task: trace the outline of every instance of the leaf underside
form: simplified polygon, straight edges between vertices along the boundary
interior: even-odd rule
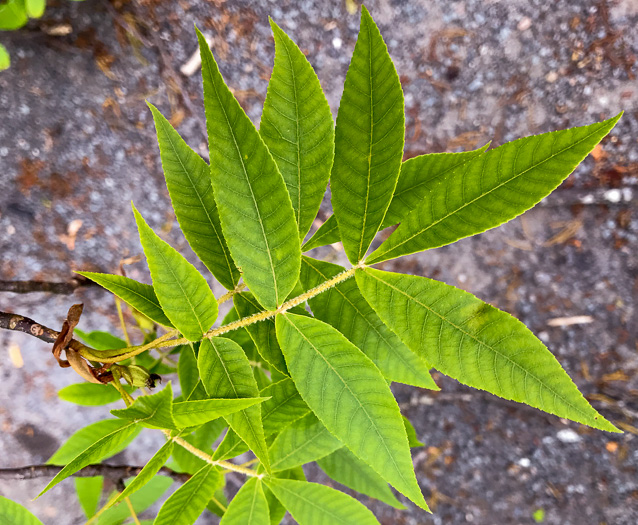
[[[244,484],[232,500],[220,522],[220,525],[270,525],[270,519],[268,503],[262,487],[262,482],[256,478],[250,478]]]

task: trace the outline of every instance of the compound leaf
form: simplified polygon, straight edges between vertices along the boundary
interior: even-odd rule
[[[475,158],[457,169],[421,201],[417,208],[410,212],[393,234],[374,252],[365,261],[372,264],[448,244],[462,238],[486,231],[512,219],[535,205],[550,193],[567,177],[595,146],[613,127],[620,117],[619,115],[611,119],[595,124],[523,138],[506,144]]]
[[[208,464],[203,467],[169,497],[161,508],[153,524],[158,525],[192,525],[203,511],[211,497],[222,481],[222,477],[217,467]]]
[[[128,445],[132,439],[140,431],[140,426],[133,422],[127,422],[126,424],[92,443],[89,447],[79,454],[64,467],[40,493],[38,497],[63,480],[90,464],[99,462],[104,458],[120,451]]]
[[[207,331],[217,319],[218,307],[217,302],[206,280],[193,265],[167,243],[159,238],[147,224],[134,206],[133,208],[140,238],[147,260],[153,282],[153,287],[163,310],[176,328],[188,339],[194,341],[201,339],[203,333]]]
[[[329,106],[313,68],[297,45],[271,19],[271,25],[275,41],[275,60],[261,119],[260,134],[277,164],[288,189],[298,226],[300,239],[306,235],[317,213],[327,186],[334,153],[334,124]]]
[[[123,276],[108,274],[89,272],[75,272],[95,282],[99,285],[108,290],[134,308],[152,320],[163,326],[173,327],[173,325],[164,312],[157,297],[153,286],[141,283],[129,278]]]
[[[360,525],[380,525],[371,511],[358,501],[343,493],[326,486],[311,482],[284,479],[266,478],[265,482],[268,487],[291,514],[300,525]]]
[[[149,104],[154,117],[163,169],[173,208],[181,229],[193,250],[220,283],[228,289],[233,289],[239,280],[240,274],[235,265],[223,236],[219,216],[212,189],[209,165],[190,148],[168,121],[153,105]]]
[[[416,480],[406,434],[397,403],[386,381],[376,366],[365,355],[334,328],[316,319],[288,313],[278,315],[276,319],[277,334],[293,380],[303,399],[326,427],[354,453],[397,489],[421,507],[428,510]]]
[[[198,31],[204,87],[204,99],[210,148],[212,184],[224,234],[234,260],[240,268],[245,282],[264,308],[274,309],[283,302],[298,280],[300,261],[299,233],[291,201],[283,179],[276,164],[255,127],[225,84],[205,38]]]
[[[0,523],[15,525],[43,525],[41,521],[23,506],[0,495]]]
[[[425,360],[413,352],[385,325],[363,297],[353,279],[349,279],[312,298],[308,302],[316,318],[329,324],[339,331],[373,361],[387,379],[398,382],[436,390],[440,389],[429,374],[429,367]],[[317,286],[345,270],[341,266],[303,256],[302,261],[301,280],[306,291]]]
[[[263,489],[261,480],[253,477],[247,480],[235,496],[228,507],[221,520],[219,525],[270,525],[269,510],[268,504]]]
[[[344,248],[350,262],[354,264],[363,259],[384,218],[397,182],[402,159],[404,140],[404,101],[400,81],[380,32],[365,7],[362,7],[360,31],[346,78],[336,123],[334,163],[331,176],[332,201]]]
[[[407,508],[398,501],[386,482],[372,469],[365,463],[359,459],[346,448],[343,447],[316,461],[320,468],[331,478],[347,487],[381,501],[393,507],[400,509]]]
[[[342,442],[332,435],[313,413],[310,413],[285,428],[277,435],[269,450],[271,465],[273,471],[287,470],[316,460],[329,454],[343,446]]]
[[[361,291],[386,324],[394,330],[413,351],[421,353],[436,369],[464,384],[487,391],[504,398],[524,403],[560,417],[570,419],[596,428],[613,432],[617,430],[591,407],[552,354],[520,321],[480,300],[471,294],[440,282],[421,277],[368,269],[356,272],[356,279]]]
[[[220,337],[216,337],[209,339],[204,339],[201,343],[198,359],[198,365],[201,379],[210,397],[231,399],[244,398],[254,398],[259,396],[259,391],[248,360],[240,346],[232,340]],[[261,409],[259,405],[255,405],[224,417],[230,426],[249,446],[265,467],[269,469],[268,453],[261,418]]]

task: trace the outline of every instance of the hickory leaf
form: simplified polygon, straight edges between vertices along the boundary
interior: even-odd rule
[[[336,123],[334,163],[331,176],[332,201],[344,248],[350,262],[354,264],[363,259],[384,218],[397,182],[403,153],[404,137],[404,101],[400,81],[380,32],[365,7],[362,7],[360,31],[346,78]]]
[[[394,330],[409,347],[421,354],[439,371],[463,383],[511,400],[525,403],[549,413],[603,430],[617,432],[616,428],[599,415],[588,403],[552,354],[520,321],[480,300],[471,294],[440,282],[422,277],[399,274],[369,269],[357,270],[356,277],[359,288],[386,324]]]
[[[111,414],[124,419],[132,420],[141,424],[146,427],[153,428],[175,429],[177,428],[173,415],[173,394],[171,382],[169,382],[164,389],[154,394],[138,396],[135,400],[132,405],[124,409],[111,410]]]
[[[24,507],[0,495],[0,523],[15,525],[43,525],[41,521]]]
[[[360,293],[355,281],[351,279],[342,282],[308,301],[315,317],[329,324],[338,330],[351,342],[372,360],[387,379],[417,386],[438,390],[438,387],[429,374],[429,366],[425,360],[411,351],[381,320]],[[301,280],[307,290],[313,288],[344,271],[344,267],[303,256],[302,262]]]
[[[393,507],[400,509],[407,508],[398,501],[383,478],[346,448],[343,447],[316,461],[319,467],[332,479],[356,491],[377,499]]]
[[[376,366],[365,355],[334,328],[327,324],[315,319],[288,313],[276,317],[277,334],[292,378],[303,399],[323,424],[357,456],[371,466],[376,472],[419,506],[427,510],[427,506],[416,481],[405,430],[398,406],[386,381]]]
[[[208,284],[202,275],[188,261],[166,242],[160,239],[146,223],[135,207],[133,208],[140,238],[147,260],[153,282],[153,286],[163,310],[176,328],[188,339],[194,341],[199,340],[206,331],[210,328],[217,318],[218,309],[217,302]]]
[[[438,153],[421,155],[410,159],[402,163],[396,187],[381,227],[382,229],[401,222],[408,213],[418,205],[425,195],[457,168],[468,162],[472,159],[483,154],[490,144],[473,151],[456,153]],[[334,213],[323,223],[313,235],[301,248],[305,252],[315,248],[339,242],[341,238],[338,224]]]
[[[307,414],[310,410],[307,404],[304,402],[291,379],[286,378],[274,383],[273,383],[261,391],[260,395],[264,397],[269,396],[270,398],[261,405],[262,415],[262,421],[266,437],[271,435],[280,431],[288,425]]]
[[[343,446],[341,442],[329,432],[327,428],[321,423],[313,413],[310,413],[285,428],[279,433],[270,447],[269,452],[273,471],[280,471],[296,467],[316,460],[329,454]]]
[[[239,345],[232,340],[220,337],[216,337],[209,339],[204,339],[201,344],[198,357],[198,365],[202,382],[210,397],[234,399],[241,398],[254,398],[259,396],[259,391],[247,358]],[[230,426],[250,447],[265,467],[269,469],[268,453],[261,418],[261,409],[259,405],[255,405],[224,417]]]
[[[229,415],[257,404],[261,403],[267,399],[263,397],[258,397],[254,398],[228,399],[208,399],[178,402],[173,404],[173,417],[178,428],[200,425],[221,417]]]
[[[284,479],[266,478],[265,483],[278,499],[286,508],[300,525],[350,525],[354,524],[361,525],[379,525],[379,523],[371,512],[364,506],[356,500],[345,494],[323,485],[301,481]]]
[[[117,390],[109,385],[96,384],[85,382],[69,385],[58,391],[58,395],[60,399],[80,405],[87,406],[99,406],[115,402],[122,399]]]
[[[78,500],[87,518],[91,518],[96,513],[102,492],[103,488],[104,480],[103,476],[96,476],[83,478],[78,477],[74,478],[74,483]]]
[[[280,171],[258,132],[224,82],[214,58],[204,37],[198,32],[202,62],[202,72],[204,87],[204,100],[210,149],[212,184],[224,235],[234,260],[242,272],[244,281],[261,304],[268,309],[274,309],[283,302],[298,280],[300,261],[299,233],[291,201]]]
[[[117,504],[134,493],[141,488],[155,476],[166,462],[173,452],[174,445],[174,441],[167,441],[151,458],[137,475],[115,499],[109,502],[107,508]]]
[[[223,516],[220,525],[270,525],[268,502],[264,493],[262,485],[262,481],[256,478],[250,478],[241,488],[231,502]]]
[[[152,285],[144,284],[123,276],[90,272],[75,272],[89,279],[90,279],[109,291],[152,320],[164,326],[173,327],[171,322],[163,311]]]
[[[105,419],[88,425],[72,434],[60,447],[46,463],[56,465],[64,465],[70,462],[94,443],[109,435],[117,432],[130,425],[130,421],[124,421],[117,419]],[[141,429],[139,426],[137,432],[130,434],[128,439],[121,442],[120,446],[106,449],[105,455],[95,459],[98,461],[119,453],[130,443]]]
[[[170,496],[162,506],[153,524],[158,525],[192,525],[203,511],[214,492],[221,483],[222,477],[217,467],[208,464],[204,466]]]
[[[262,115],[259,132],[279,168],[291,199],[301,239],[306,235],[316,215],[326,189],[334,155],[334,125],[329,106],[314,70],[302,52],[292,40],[271,19],[271,26],[275,41],[275,60]]]
[[[128,423],[94,442],[85,450],[80,453],[63,468],[47,485],[38,495],[39,497],[61,481],[72,475],[86,466],[100,461],[104,458],[118,452],[124,448],[129,444],[131,439],[139,432],[140,427],[134,422],[126,422]]]
[[[366,263],[372,264],[448,244],[460,239],[486,231],[512,219],[535,205],[550,193],[563,181],[614,126],[621,115],[592,125],[527,137],[508,143],[477,157],[459,167],[421,201],[417,208],[411,211],[393,234],[366,259]]]
[[[233,289],[239,280],[240,274],[233,261],[223,235],[211,184],[210,169],[207,163],[189,147],[167,120],[153,105],[149,104],[154,118],[162,163],[167,186],[175,214],[183,233],[193,250],[221,284],[228,289]]]

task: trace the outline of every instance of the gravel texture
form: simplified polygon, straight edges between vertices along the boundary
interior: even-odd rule
[[[367,500],[383,524],[532,524],[534,511],[544,510],[544,523],[630,525],[638,523],[638,362],[636,297],[638,293],[638,65],[638,4],[637,0],[595,1],[370,0],[367,5],[380,27],[400,75],[406,98],[406,155],[473,148],[490,140],[494,146],[524,135],[590,123],[625,111],[622,120],[592,156],[542,205],[502,227],[446,247],[385,264],[386,269],[431,276],[467,290],[520,318],[548,345],[595,407],[626,431],[621,435],[605,434],[469,389],[438,375],[441,393],[400,386],[394,387],[400,402],[426,446],[415,454],[418,479],[435,514],[429,516],[411,506],[404,513]],[[185,77],[179,71],[196,49],[194,22],[210,37],[223,74],[252,119],[258,122],[275,51],[267,21],[270,14],[299,44],[314,65],[335,115],[360,18],[347,10],[354,2],[195,0],[172,2],[145,0],[68,2],[51,0],[44,18],[17,32],[0,33],[0,40],[12,53],[13,67],[0,75],[0,279],[68,280],[74,268],[115,272],[121,259],[141,254],[130,205],[132,199],[151,225],[190,258],[194,259],[175,222],[163,180],[150,112],[143,101],[149,99],[171,118],[188,142],[205,155],[200,74]],[[0,455],[3,468],[43,462],[73,431],[105,415],[104,409],[74,407],[56,399],[57,389],[76,380],[71,373],[55,367],[46,344],[21,334],[1,332],[0,347],[19,347],[25,365],[20,369],[6,357],[0,362]],[[119,331],[112,298],[92,287],[68,296],[0,294],[0,308],[31,317],[58,329],[70,304],[83,301],[86,310],[79,328]],[[0,493],[28,505],[47,525],[83,523],[69,480],[37,501],[30,501],[46,482],[0,482]],[[134,447],[113,461],[136,463],[148,458],[162,436],[145,430]],[[553,318],[591,315],[590,323],[551,327]],[[129,276],[149,281],[143,261],[127,267]],[[343,251],[328,247],[317,253],[343,262]],[[60,27],[71,28],[67,36],[51,36]],[[308,468],[307,474],[320,480],[318,469]],[[319,219],[330,214],[327,201]]]

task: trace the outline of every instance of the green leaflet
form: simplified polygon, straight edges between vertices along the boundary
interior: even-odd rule
[[[151,285],[144,284],[123,276],[89,272],[75,272],[89,279],[90,279],[109,291],[146,316],[161,325],[169,327],[174,326],[163,311],[155,292]]]
[[[452,173],[410,213],[392,235],[374,252],[365,260],[369,265],[394,258],[445,245],[462,238],[486,231],[512,219],[532,207],[554,190],[575,168],[613,127],[621,115],[596,124],[523,138],[503,145],[480,156],[465,164]]]
[[[262,487],[262,480],[253,477],[247,480],[235,496],[228,507],[221,520],[219,525],[269,525],[270,523],[268,503]]]
[[[173,417],[178,428],[184,428],[203,424],[218,418],[223,417],[263,402],[267,398],[261,397],[254,398],[230,399],[211,399],[188,401],[174,403],[173,408]]]
[[[222,477],[217,467],[207,464],[202,468],[168,498],[161,508],[155,520],[153,525],[192,525],[204,510],[208,502],[221,482]]]
[[[244,281],[264,308],[274,309],[283,302],[298,280],[300,261],[299,234],[292,205],[281,173],[258,132],[226,85],[205,39],[198,31],[201,55],[205,106],[209,141],[212,184],[224,234],[234,260],[240,268]]]
[[[253,341],[259,353],[267,363],[286,375],[288,374],[284,357],[277,341],[274,320],[272,318],[247,326],[246,329]],[[242,318],[263,311],[258,302],[252,294],[248,292],[243,292],[235,295],[233,299],[235,307],[240,318]]]
[[[43,525],[41,521],[24,507],[0,495],[0,523],[3,523],[13,525]]]
[[[261,405],[262,415],[262,419],[265,435],[267,437],[280,431],[291,423],[306,415],[310,410],[300,395],[291,379],[286,378],[270,385],[261,391],[260,396],[270,396],[270,398]]]
[[[178,376],[182,395],[185,400],[189,400],[199,381],[199,374],[197,366],[197,358],[194,347],[194,344],[199,348],[199,343],[192,343],[191,344],[182,346],[180,352],[178,364]]]
[[[104,458],[118,452],[127,446],[135,435],[139,432],[140,428],[135,422],[127,422],[127,424],[96,441],[67,464],[54,478],[38,495],[38,497],[46,492],[58,483],[90,464],[99,462]]]
[[[356,282],[352,279],[348,279],[309,300],[308,302],[316,318],[334,327],[371,359],[387,379],[398,382],[436,390],[440,390],[429,374],[429,367],[425,360],[413,352],[385,325],[359,292]],[[302,261],[301,280],[308,291],[345,270],[341,266],[303,256]]]
[[[60,447],[47,462],[48,464],[59,465],[64,465],[70,462],[82,452],[98,441],[111,434],[129,426],[130,422],[116,419],[105,419],[107,420],[98,421],[80,429],[70,436]],[[95,459],[96,462],[121,452],[135,438],[136,432],[129,439],[122,442],[121,446],[109,449],[104,456]]]
[[[302,251],[306,252],[312,249],[341,241],[341,237],[338,224],[335,216],[331,215],[318,229],[314,234],[302,247]]]
[[[174,429],[178,428],[173,418],[173,394],[171,382],[168,382],[165,388],[155,394],[138,396],[135,400],[132,405],[124,409],[111,410],[111,414],[120,418],[132,420],[145,426],[151,428],[155,428]]]
[[[21,28],[27,23],[28,17],[24,8],[24,0],[8,0],[0,5],[0,30],[12,30]]]
[[[372,469],[365,463],[359,459],[346,448],[343,447],[318,460],[317,464],[329,477],[351,489],[379,500],[393,507],[400,509],[405,509],[406,507],[398,501],[385,481]]]
[[[213,459],[220,460],[230,459],[235,457],[248,451],[250,449],[246,444],[237,434],[232,428],[229,428],[222,441],[213,454]]]
[[[87,406],[99,406],[115,402],[121,400],[121,396],[117,390],[109,385],[96,384],[87,382],[69,385],[58,391],[58,395],[62,400],[74,403],[78,405]]]
[[[87,518],[91,518],[96,513],[102,492],[104,479],[102,476],[96,476],[83,478],[79,477],[74,478],[74,483],[78,500]]]
[[[409,445],[412,448],[417,448],[425,445],[419,440],[414,427],[408,418],[404,416],[402,416],[408,439]]]
[[[372,512],[356,500],[343,493],[323,485],[301,481],[271,478],[264,478],[265,483],[291,514],[300,525],[350,525],[354,524],[361,525],[379,525]]]
[[[248,360],[240,346],[232,340],[219,337],[204,339],[201,343],[198,359],[198,365],[202,382],[210,397],[235,399],[240,398],[254,398],[259,396],[259,391]],[[259,405],[255,405],[225,417],[231,427],[249,446],[268,471],[270,469],[268,455],[261,418],[261,409]]]
[[[334,328],[316,319],[287,313],[276,317],[277,334],[293,380],[303,399],[326,427],[353,452],[396,488],[418,505],[427,510],[427,506],[419,489],[414,472],[405,430],[398,406],[386,381],[373,362]]]
[[[165,476],[156,475],[148,483],[130,496],[130,501],[135,511],[138,515],[155,503],[166,491],[173,483],[172,479]],[[110,508],[98,517],[97,521],[98,525],[121,525],[126,520],[132,516],[128,505],[120,503],[118,506]],[[146,525],[148,522],[141,522]]]
[[[136,221],[141,241],[147,260],[153,282],[153,286],[163,310],[174,325],[187,339],[194,341],[201,339],[202,335],[211,327],[217,318],[218,308],[217,302],[205,278],[186,259],[167,243],[159,238],[147,224],[134,206],[133,207]]]
[[[0,44],[0,72],[5,70],[9,68],[11,63],[11,59],[8,51],[4,45]]]
[[[341,441],[332,435],[313,413],[310,413],[285,428],[279,433],[270,447],[269,452],[273,471],[287,470],[314,461],[327,455],[342,447]]]
[[[44,13],[46,6],[46,0],[24,0],[24,4],[27,15],[31,18],[40,18]]]
[[[552,354],[521,322],[507,314],[481,301],[471,294],[440,282],[421,277],[367,269],[356,273],[356,280],[362,292],[380,316],[415,352],[419,352],[441,372],[463,383],[511,400],[522,402],[550,413],[610,432],[618,430],[596,412],[582,396],[572,381]]]
[[[269,488],[264,484],[264,492],[269,505],[270,519],[270,525],[279,525],[283,519],[286,513],[286,509]],[[298,467],[286,471],[276,472],[273,476],[279,479],[292,479],[300,481],[306,481],[306,479],[303,467]]]
[[[412,209],[416,208],[426,194],[431,190],[453,171],[476,157],[482,155],[490,144],[488,144],[479,149],[467,152],[426,154],[412,158],[402,163],[396,187],[391,201],[380,229],[386,228],[402,221]],[[341,236],[335,215],[331,215],[302,247],[302,251],[306,252],[312,249],[341,241]]]
[[[213,194],[209,166],[201,157],[190,148],[168,121],[153,105],[149,104],[154,118],[164,173],[173,208],[183,233],[193,250],[220,283],[228,289],[233,289],[239,281],[240,275],[232,259],[222,233],[219,215]]]
[[[477,157],[482,155],[489,147],[489,143],[484,146],[473,151],[454,153],[443,153],[425,154],[409,159],[402,163],[401,169],[393,197],[381,227],[385,228],[401,222],[408,214],[412,210],[418,206],[423,198],[430,192],[436,191],[435,187],[455,170]]]
[[[362,7],[360,31],[346,78],[336,123],[334,163],[331,175],[332,203],[345,251],[351,263],[355,264],[364,258],[369,246],[382,223],[398,179],[403,152],[405,123],[403,94],[398,76],[380,32],[365,7]]]
[[[129,497],[134,493],[145,485],[153,478],[166,462],[173,452],[174,445],[174,441],[167,441],[152,457],[133,480],[126,486],[125,490],[120,493],[118,497],[110,502],[108,507],[111,507]]]
[[[275,61],[264,105],[259,131],[282,175],[292,202],[301,240],[305,237],[317,213],[327,186],[334,154],[334,124],[330,108],[314,70],[298,46],[271,20],[271,25],[275,41]]]

